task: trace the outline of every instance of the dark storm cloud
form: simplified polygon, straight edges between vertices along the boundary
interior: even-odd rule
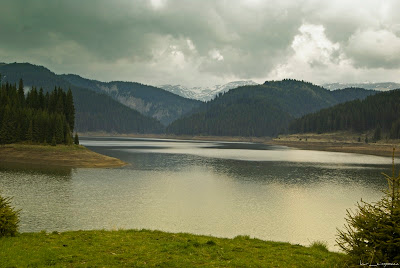
[[[340,79],[349,79],[347,72],[353,72],[362,76],[364,69],[366,78],[374,68],[389,69],[384,79],[390,79],[392,74],[400,65],[400,22],[394,11],[399,7],[396,1],[321,1],[305,0],[301,1],[221,0],[182,1],[178,0],[126,0],[110,1],[106,0],[66,1],[44,0],[27,1],[17,0],[1,2],[0,31],[0,62],[27,61],[44,65],[57,72],[72,72],[102,80],[118,79],[139,81],[152,84],[169,83],[203,84],[236,79],[262,79],[286,76],[299,76],[312,81],[336,81]]]

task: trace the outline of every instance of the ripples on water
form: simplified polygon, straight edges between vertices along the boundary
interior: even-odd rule
[[[191,141],[115,138],[82,139],[81,143],[95,151],[121,159],[131,164],[125,167],[113,169],[48,169],[41,167],[25,167],[0,164],[0,188],[5,196],[14,196],[13,205],[22,209],[21,220],[21,231],[59,230],[139,228],[156,229],[174,232],[187,232],[224,237],[232,237],[243,234],[267,240],[285,241],[307,245],[316,240],[328,241],[331,250],[338,250],[334,246],[336,227],[343,227],[346,209],[355,207],[355,203],[361,199],[369,202],[378,200],[382,195],[381,190],[387,186],[380,172],[390,172],[391,158],[341,153],[298,150],[285,147],[246,143],[198,142]]]

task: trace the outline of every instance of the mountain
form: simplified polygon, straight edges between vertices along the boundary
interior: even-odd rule
[[[56,87],[60,87],[66,90],[71,89],[73,95],[76,112],[75,129],[81,132],[94,131],[98,131],[124,133],[159,133],[164,131],[164,127],[157,120],[150,117],[144,116],[138,112],[116,101],[107,95],[98,93],[86,88],[76,86],[42,66],[38,66],[27,63],[12,63],[0,65],[0,72],[3,77],[3,83],[7,81],[18,84],[19,79],[22,78],[26,87],[36,86],[38,88],[42,87],[45,92],[50,92]]]
[[[61,78],[76,86],[89,89],[99,93],[105,94],[111,97],[117,101],[145,115],[155,118],[165,125],[167,125],[173,121],[189,112],[193,109],[199,107],[201,103],[200,101],[185,98],[162,89],[133,82],[127,82],[115,81],[106,83],[95,80],[91,80],[83,78],[77,75],[69,74],[67,75],[60,75]]]
[[[204,101],[208,101],[214,98],[217,94],[226,92],[231,89],[236,88],[241,86],[252,85],[259,85],[251,80],[246,81],[238,81],[230,82],[226,84],[222,85],[217,85],[210,87],[191,87],[191,88],[179,85],[160,85],[159,87],[163,89],[183,97],[193,99]]]
[[[306,114],[343,102],[355,99],[362,99],[370,95],[376,94],[376,91],[350,88],[334,92],[307,82],[286,79],[282,81],[267,81],[263,85],[253,86],[245,86],[233,89],[223,94],[219,94],[215,99],[202,105],[197,111],[188,116],[177,120],[167,127],[167,133],[197,135],[247,136],[273,136],[285,131],[292,120]]]
[[[400,88],[400,84],[399,83],[389,82],[375,83],[366,82],[362,83],[333,83],[321,85],[325,88],[332,90],[347,88],[351,88],[351,87],[368,89],[380,91],[386,91]]]
[[[390,138],[396,139],[400,138],[400,89],[398,89],[370,96],[363,100],[356,100],[344,103],[319,111],[315,113],[306,115],[292,122],[289,128],[291,133],[301,133],[316,132],[320,133],[327,132],[339,131],[343,130],[361,132],[375,130],[374,140],[378,140],[381,136],[381,132],[388,133]]]

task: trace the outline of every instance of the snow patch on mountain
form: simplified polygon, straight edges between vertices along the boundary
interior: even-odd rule
[[[250,80],[244,81],[236,81],[230,82],[226,84],[221,85],[217,85],[210,87],[187,87],[180,85],[162,85],[158,86],[158,87],[178,95],[187,98],[199,100],[204,101],[208,101],[214,98],[217,94],[226,92],[231,89],[236,88],[241,86],[258,85],[258,84]]]
[[[382,91],[387,91],[400,88],[400,84],[399,83],[389,82],[373,83],[375,82],[363,82],[361,83],[337,83],[323,84],[322,86],[327,89],[332,90],[348,88],[352,87],[368,89]]]

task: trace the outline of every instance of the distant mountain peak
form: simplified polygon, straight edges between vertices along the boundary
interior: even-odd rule
[[[180,85],[174,85],[168,84],[157,86],[163,89],[186,98],[194,99],[204,101],[208,101],[212,99],[219,93],[223,93],[228,91],[231,89],[236,88],[242,86],[259,85],[253,81],[249,80],[243,80],[241,81],[233,81],[225,84],[208,87],[187,87]]]
[[[322,86],[326,88],[327,89],[332,90],[348,88],[361,88],[374,90],[383,91],[387,91],[400,88],[400,84],[399,83],[391,82],[372,82],[364,81],[366,82],[352,83],[341,83],[339,82],[335,83],[323,84]]]

